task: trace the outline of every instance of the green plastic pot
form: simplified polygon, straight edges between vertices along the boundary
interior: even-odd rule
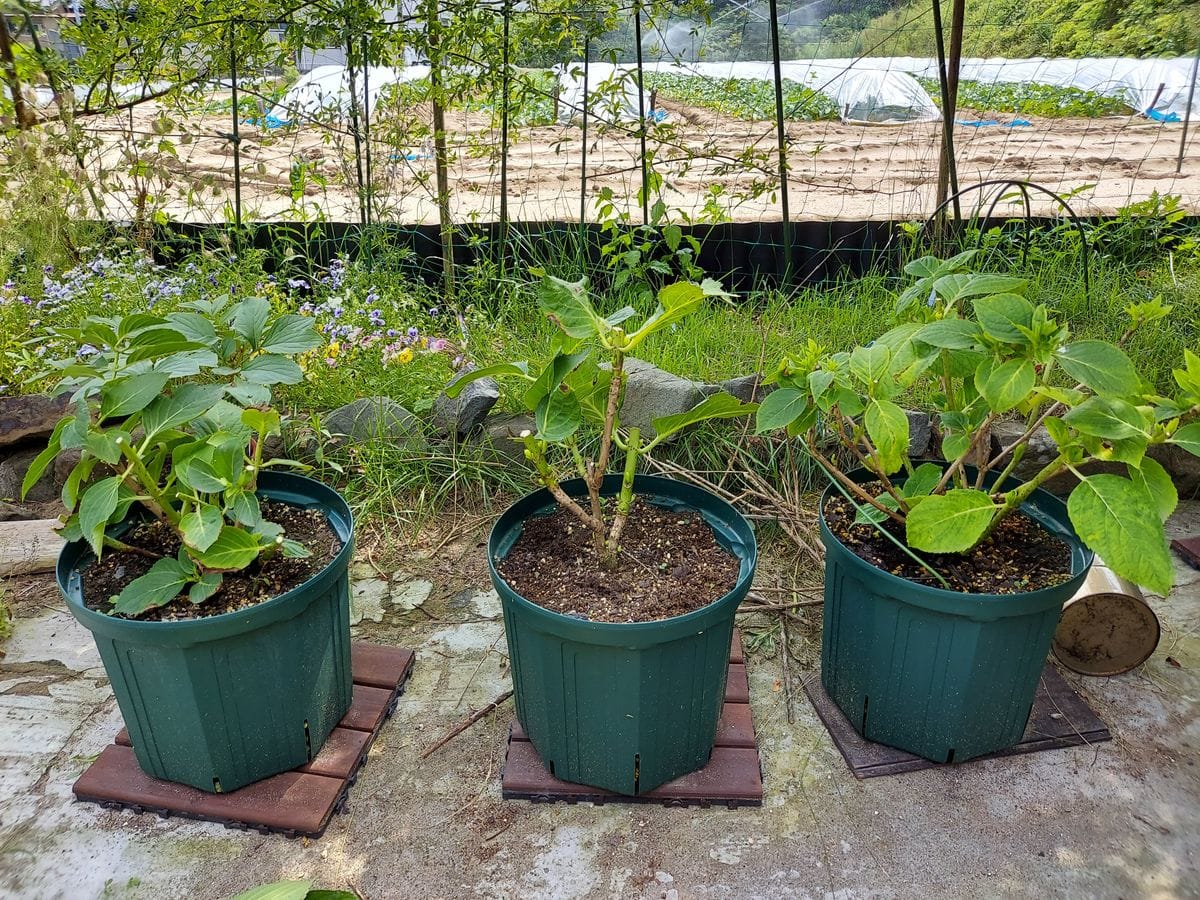
[[[353,552],[353,521],[347,503],[329,487],[299,475],[265,472],[259,478],[258,496],[305,508],[320,508],[344,545],[329,565],[295,589],[252,607],[205,618],[172,622],[135,621],[113,617],[87,608],[81,598],[81,571],[95,559],[85,541],[67,543],[57,562],[57,581],[72,614],[93,634],[141,767],[149,775],[211,792],[226,792],[311,761],[348,709],[352,698],[348,565]]]
[[[1062,584],[1026,593],[1007,595],[961,593],[918,584],[874,567],[843,545],[825,524],[824,506],[837,489],[831,485],[822,496],[820,528],[826,551],[822,665],[822,681],[828,695],[865,739],[896,747],[940,763],[961,761],[1012,746],[1022,738],[1063,603],[1077,592],[1094,557],[1077,539],[1062,501],[1046,491],[1038,489],[1020,509],[1071,547],[1071,578]],[[875,480],[871,473],[861,469],[849,474],[858,483]],[[985,483],[990,489],[997,473],[990,473]],[[1006,490],[1020,483],[1010,478]]]
[[[712,751],[724,696],[735,611],[751,585],[757,558],[756,542],[749,524],[733,507],[704,490],[666,478],[638,475],[633,488],[642,501],[670,509],[696,511],[710,524],[720,545],[741,561],[738,578],[733,590],[701,609],[664,620],[640,623],[598,623],[544,609],[516,593],[495,569],[513,546],[528,519],[552,513],[558,505],[544,488],[525,497],[508,509],[493,526],[488,547],[490,576],[502,602],[517,717],[550,773],[564,781],[595,786],[626,795],[639,795],[707,764]],[[572,498],[586,496],[582,480],[571,480],[561,485]],[[606,476],[601,493],[610,497],[619,491],[620,476]]]

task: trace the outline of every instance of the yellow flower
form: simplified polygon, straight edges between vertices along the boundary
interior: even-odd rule
[[[414,355],[411,348],[405,347],[396,356],[396,360],[402,364],[406,364],[412,361]]]
[[[334,340],[328,347],[326,353],[327,357],[332,358],[336,358],[340,350],[340,344]]]

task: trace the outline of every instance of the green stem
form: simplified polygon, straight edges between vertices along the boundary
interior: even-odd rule
[[[591,481],[586,463],[580,451],[576,440],[572,438],[566,442],[571,453],[578,473],[585,482]]]
[[[639,456],[640,440],[640,429],[632,426],[628,432],[627,446],[622,483],[617,501],[617,509],[605,548],[603,563],[608,568],[615,568],[621,536],[631,510],[634,498],[633,490]]]
[[[138,555],[157,560],[164,558],[162,555],[149,550],[131,545],[107,535],[103,537],[103,545],[109,548],[132,553]]]
[[[981,536],[970,549],[974,548],[992,535],[1001,522],[1018,508],[1041,485],[1069,467],[1064,457],[1059,455],[1032,478],[1004,495],[1004,501]]]
[[[118,436],[117,441],[122,454],[129,460],[132,469],[140,485],[158,509],[159,513],[173,526],[177,527],[180,520],[180,513],[173,509],[159,488],[156,480],[151,476],[137,452],[124,438]]]
[[[528,457],[533,462],[541,481],[558,503],[590,529],[593,535],[594,544],[598,553],[603,555],[605,538],[603,521],[590,515],[573,499],[567,495],[560,485],[556,474],[545,458],[544,449],[541,443],[533,435],[526,435],[523,439]]]

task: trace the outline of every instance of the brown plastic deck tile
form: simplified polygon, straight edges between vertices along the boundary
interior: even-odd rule
[[[536,802],[645,802],[676,806],[721,804],[731,807],[761,805],[763,794],[761,765],[748,698],[748,683],[741,653],[740,637],[735,630],[731,658],[727,682],[727,689],[712,756],[705,767],[644,794],[631,797],[594,787],[565,782],[549,774],[519,723],[515,719],[510,728],[507,757],[502,776],[502,796],[506,799],[524,799]]]
[[[730,657],[729,661],[732,663],[744,663],[744,658],[743,649],[740,632],[737,628],[733,628],[730,652]]]
[[[709,763],[701,769],[661,786],[645,794],[646,798],[670,805],[696,803],[700,804],[719,803],[735,807],[739,805],[761,805],[763,788],[760,759],[756,748],[738,748],[715,746]]]
[[[669,805],[761,805],[763,790],[759,757],[757,749],[715,747],[709,763],[703,768],[636,797],[625,796],[600,788],[564,782],[547,773],[533,745],[527,741],[513,741],[509,745],[503,781],[503,794],[506,799],[528,799],[537,802],[648,802]]]
[[[1023,739],[1012,747],[959,763],[937,763],[904,751],[867,740],[860,736],[823,689],[819,674],[814,674],[805,680],[805,691],[853,774],[860,779],[955,765],[970,765],[978,760],[999,758],[1045,750],[1092,744],[1111,740],[1111,734],[1084,699],[1073,690],[1052,664],[1046,664]]]
[[[731,663],[728,672],[725,699],[725,703],[749,703],[749,689],[747,672],[745,664]]]
[[[373,737],[372,732],[361,731],[339,726],[332,731],[316,757],[308,763],[298,768],[298,772],[316,774],[341,779],[348,779],[359,767]]]
[[[353,698],[351,708],[339,724],[342,727],[369,732],[374,731],[387,715],[393,692],[380,688],[372,687],[355,683],[353,687]]]
[[[107,747],[74,785],[76,796],[93,802],[225,823],[244,823],[248,826],[294,834],[317,834],[322,830],[342,794],[344,780],[296,772],[283,773],[226,794],[212,794],[184,785],[152,778],[139,768],[132,748],[114,744]]]
[[[722,747],[756,748],[757,745],[749,703],[737,703],[725,702],[718,724],[715,746]]]
[[[1194,568],[1200,569],[1200,535],[1192,537],[1172,540],[1170,546],[1179,554],[1182,559]]]
[[[232,828],[248,828],[294,836],[320,836],[334,813],[345,807],[348,789],[353,784],[369,748],[410,676],[415,657],[411,650],[352,643],[352,669],[355,682],[351,709],[330,735],[316,758],[296,770],[276,775],[229,793],[213,794],[184,785],[152,778],[139,769],[126,728],[118,733],[115,744],[105,749],[74,785],[75,798],[108,806],[221,822]]]
[[[355,642],[352,645],[352,669],[355,684],[391,690],[396,686],[396,672],[407,672],[412,666],[415,654],[411,649]]]

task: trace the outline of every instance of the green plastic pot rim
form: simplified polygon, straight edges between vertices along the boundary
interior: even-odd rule
[[[1042,503],[1061,508],[1062,522],[1054,522],[1047,513],[1028,500],[1019,508],[1051,535],[1063,540],[1070,549],[1072,576],[1067,581],[1030,591],[1007,594],[989,594],[960,592],[912,581],[872,565],[844,544],[828,527],[825,517],[825,505],[833,495],[842,496],[836,484],[831,482],[821,496],[818,516],[822,537],[835,543],[848,555],[850,564],[865,572],[894,591],[919,591],[924,602],[919,604],[936,610],[946,605],[970,606],[982,613],[997,613],[996,606],[1006,604],[1012,607],[1011,615],[1022,614],[1016,607],[1035,600],[1050,592],[1057,594],[1068,591],[1067,596],[1073,595],[1085,578],[1094,560],[1094,553],[1080,541],[1070,524],[1063,501],[1041,487],[1032,494]],[[864,467],[847,472],[848,477],[857,482],[874,480],[878,477]],[[999,473],[991,472],[985,477],[985,486],[992,487]],[[1005,483],[1007,489],[1018,486],[1021,482],[1010,476]],[[928,460],[944,467],[947,462],[940,460]],[[974,467],[963,466],[973,478]],[[1050,603],[1061,604],[1061,600],[1051,598]]]
[[[642,622],[620,623],[601,622],[564,614],[541,606],[520,595],[500,574],[496,566],[499,539],[513,510],[520,506],[537,504],[537,509],[521,517],[521,523],[534,516],[551,514],[558,505],[547,489],[542,488],[525,495],[496,520],[489,536],[487,559],[489,572],[495,582],[506,586],[508,596],[502,595],[502,600],[515,603],[528,611],[548,617],[560,626],[581,627],[598,637],[603,635],[616,639],[625,636],[645,635],[666,629],[681,630],[708,617],[717,609],[734,600],[740,604],[753,578],[757,560],[757,543],[752,529],[742,515],[729,503],[702,488],[669,478],[646,475],[636,475],[634,494],[652,504],[655,499],[668,499],[654,490],[670,492],[671,487],[680,486],[703,493],[710,502],[724,511],[730,521],[739,526],[741,544],[733,545],[723,541],[721,531],[714,527],[714,533],[720,545],[740,561],[739,576],[731,590],[702,607],[680,615]],[[560,484],[569,497],[582,496],[586,493],[582,479],[571,479]],[[621,475],[607,475],[601,493],[607,495],[616,493],[621,481]],[[688,506],[699,514],[712,526],[712,518],[702,510]],[[698,633],[706,628],[697,628]]]
[[[146,621],[116,617],[89,608],[81,600],[82,569],[95,559],[90,547],[82,540],[68,543],[61,549],[56,566],[56,582],[73,615],[90,630],[129,640],[183,645],[215,640],[242,633],[298,615],[307,606],[312,588],[334,572],[347,568],[354,549],[353,513],[342,496],[320,481],[293,473],[267,471],[260,474],[256,494],[280,500],[302,508],[322,507],[330,526],[342,541],[342,547],[332,560],[302,583],[281,594],[249,607],[202,618],[168,621]],[[297,493],[303,494],[308,501],[296,501]]]

